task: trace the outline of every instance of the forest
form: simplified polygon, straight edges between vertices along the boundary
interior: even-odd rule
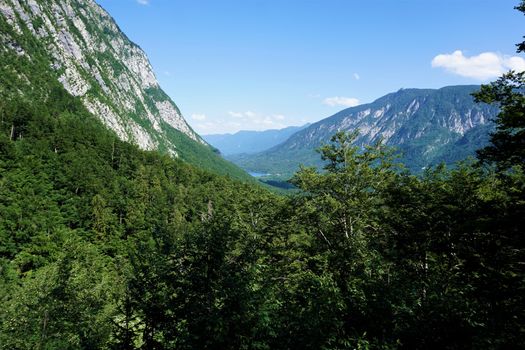
[[[378,144],[361,152],[350,143],[355,135],[339,133],[319,151],[327,163],[325,173],[304,167],[292,179],[301,192],[291,196],[279,196],[253,185],[204,172],[185,163],[154,152],[145,152],[117,139],[68,94],[56,87],[47,103],[2,101],[0,142],[1,282],[0,343],[3,349],[186,349],[205,348],[230,349],[411,348],[517,348],[524,337],[523,241],[524,211],[523,134],[512,134],[504,126],[522,115],[525,99],[519,90],[523,85],[523,73],[503,78],[479,92],[479,99],[505,101],[499,131],[493,137],[493,145],[479,152],[481,161],[466,161],[452,170],[437,166],[417,178],[392,163],[391,151]]]
[[[87,111],[79,99],[68,94],[58,82],[46,75],[48,63],[36,56],[31,63],[2,52],[2,64],[14,68],[0,77],[0,332],[0,349],[499,349],[525,348],[525,251],[523,235],[525,224],[525,73],[510,72],[474,94],[477,102],[496,104],[500,109],[490,146],[479,150],[476,159],[468,159],[451,168],[436,166],[414,176],[395,160],[394,151],[378,143],[361,149],[351,144],[357,133],[338,133],[318,151],[325,164],[324,171],[303,167],[290,180],[299,190],[289,195],[276,194],[252,182],[244,182],[194,167],[186,162],[124,142]],[[21,98],[14,83],[21,71],[37,85]],[[517,49],[525,51],[524,42]]]

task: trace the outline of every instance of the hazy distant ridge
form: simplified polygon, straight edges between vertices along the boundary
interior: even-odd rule
[[[203,138],[210,144],[220,150],[223,155],[241,154],[242,153],[251,154],[263,151],[275,146],[285,141],[296,132],[303,129],[309,125],[308,124],[301,126],[291,126],[286,128],[261,131],[242,131],[232,134],[217,134],[203,135]]]

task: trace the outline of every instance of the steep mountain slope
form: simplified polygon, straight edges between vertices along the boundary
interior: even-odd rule
[[[176,156],[215,171],[243,176],[241,171],[215,154],[213,149],[198,135],[189,126],[174,103],[159,86],[150,64],[144,52],[127,38],[107,12],[92,0],[0,0],[0,39],[1,71],[4,77],[8,74],[12,77],[0,86],[0,94],[5,98],[27,97],[38,90],[45,94],[45,78],[39,84],[35,84],[36,75],[46,75],[47,79],[58,80],[68,93],[80,99],[85,107],[123,140],[131,142],[146,150],[156,150]],[[33,66],[29,75],[27,65]]]
[[[494,127],[491,121],[498,111],[495,107],[481,104],[476,104],[470,94],[478,89],[478,86],[452,86],[436,90],[430,89],[403,89],[380,98],[372,103],[346,109],[328,118],[322,120],[294,134],[285,142],[267,151],[254,155],[239,155],[230,159],[245,169],[284,176],[288,176],[294,172],[300,164],[320,166],[319,156],[315,151],[321,144],[329,142],[331,136],[336,132],[342,130],[350,131],[358,129],[360,134],[355,143],[360,146],[374,143],[381,139],[388,145],[396,147],[403,155],[401,159],[412,171],[419,172],[422,168],[441,162],[452,163],[474,153],[475,150],[486,144],[489,132]]]
[[[217,134],[203,135],[205,141],[217,148],[225,156],[242,153],[251,154],[263,151],[275,146],[285,141],[294,133],[307,127],[309,124],[301,126],[293,126],[281,129],[277,129],[261,131],[242,131],[232,134]]]

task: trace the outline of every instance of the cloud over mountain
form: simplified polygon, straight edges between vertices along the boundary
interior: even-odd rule
[[[330,97],[326,98],[323,100],[323,104],[331,106],[336,106],[353,107],[359,105],[360,101],[356,98],[348,97],[341,97],[337,96],[335,97]]]
[[[450,54],[441,54],[434,57],[431,63],[433,68],[442,68],[449,72],[465,77],[483,81],[497,77],[510,70],[518,71],[525,71],[525,61],[522,57],[504,55],[493,52],[486,52],[473,56],[465,56],[461,50],[457,50]]]

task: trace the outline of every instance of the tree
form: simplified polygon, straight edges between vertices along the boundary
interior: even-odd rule
[[[477,102],[494,103],[499,104],[501,110],[496,119],[496,131],[491,134],[490,145],[478,151],[478,156],[482,162],[495,163],[500,170],[508,169],[514,166],[522,166],[525,162],[525,97],[524,93],[525,85],[525,72],[517,73],[512,71],[507,73],[494,82],[488,85],[482,85],[481,90],[474,95]]]
[[[343,305],[340,313],[342,324],[338,340],[346,345],[357,347],[359,342],[383,336],[384,323],[391,319],[388,303],[384,302],[383,298],[389,278],[381,254],[385,240],[386,229],[384,225],[386,189],[394,183],[398,178],[393,162],[392,152],[379,142],[362,150],[353,144],[358,132],[339,132],[331,138],[331,143],[320,148],[321,158],[326,161],[325,172],[320,173],[312,168],[303,168],[293,177],[293,183],[306,193],[297,202],[300,220],[305,223],[306,228],[317,241],[314,245],[317,249],[318,261],[327,260],[326,267],[322,267],[322,277],[333,276],[334,285],[342,299],[334,303]],[[329,296],[329,300],[337,300],[336,296]],[[330,320],[332,327],[336,327],[334,320]]]
[[[508,169],[514,166],[522,166],[525,161],[525,72],[520,72],[510,71],[491,84],[481,86],[481,90],[474,94],[476,102],[495,103],[499,105],[501,110],[496,119],[496,130],[491,136],[491,145],[488,146],[478,151],[478,156],[482,162],[495,163],[500,170]],[[525,52],[525,41],[517,44],[517,52]],[[525,0],[515,8],[525,14]]]
[[[483,279],[488,281],[490,287],[481,290],[487,301],[485,309],[490,310],[490,329],[496,332],[491,343],[516,346],[518,339],[523,339],[525,314],[523,306],[524,272],[523,263],[525,256],[525,249],[523,238],[523,229],[525,212],[525,72],[510,71],[491,84],[482,86],[480,91],[473,95],[478,102],[497,103],[501,109],[496,120],[496,130],[491,136],[491,144],[478,152],[478,157],[482,162],[496,165],[497,189],[501,194],[492,200],[490,213],[485,222],[488,233],[485,242],[489,248],[486,253],[476,249],[475,254],[484,260],[483,265],[487,269]],[[516,9],[525,14],[525,0],[521,0]],[[517,44],[517,53],[525,52],[525,41]],[[497,290],[491,286],[498,286]]]
[[[122,280],[112,260],[99,251],[96,245],[91,244],[76,237],[76,232],[70,231],[63,233],[70,237],[63,245],[59,259],[40,268],[32,271],[17,283],[13,283],[2,297],[2,309],[0,313],[0,348],[5,349],[106,349],[112,338],[113,320],[116,315],[116,301],[122,293]]]
[[[388,150],[379,142],[372,146],[367,146],[364,151],[360,152],[359,147],[352,145],[358,133],[339,132],[331,138],[331,143],[320,148],[321,158],[327,162],[324,173],[318,173],[314,168],[302,168],[291,181],[302,190],[308,193],[309,202],[305,209],[309,209],[313,215],[313,222],[318,229],[318,236],[329,246],[346,245],[348,241],[354,240],[361,236],[366,231],[375,231],[378,225],[377,209],[381,207],[381,190],[387,187],[395,178],[392,159],[392,151]]]

